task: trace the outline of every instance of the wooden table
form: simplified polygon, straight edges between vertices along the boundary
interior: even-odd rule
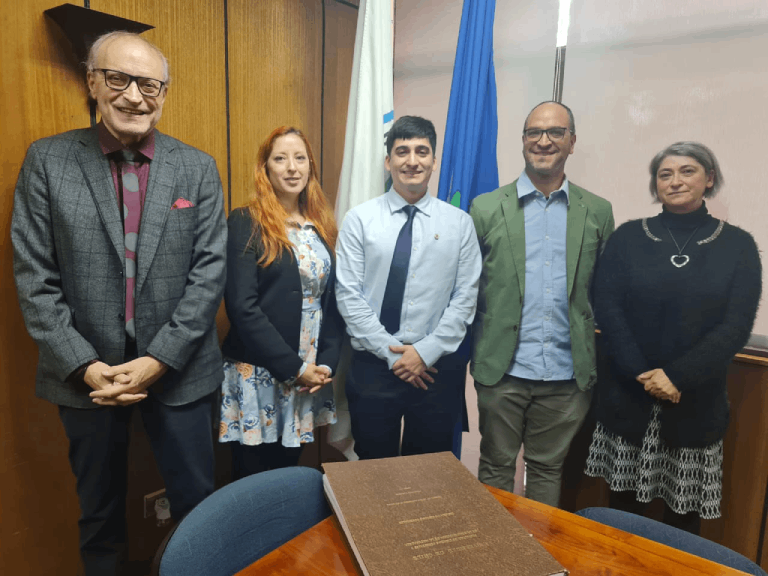
[[[523,526],[537,538],[558,561],[569,570],[572,576],[744,576],[744,573],[575,515],[489,486],[494,496],[512,513]],[[290,575],[340,576],[360,574],[336,518],[332,516],[295,538],[240,572],[237,576]]]

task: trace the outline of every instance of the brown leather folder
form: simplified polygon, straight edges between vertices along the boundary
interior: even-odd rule
[[[323,464],[325,491],[362,571],[367,576],[437,575],[442,576],[508,575],[513,576],[545,576],[569,574],[450,452],[364,461]]]

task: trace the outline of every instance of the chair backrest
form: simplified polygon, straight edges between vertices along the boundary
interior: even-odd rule
[[[744,556],[726,547],[701,537],[682,530],[642,516],[615,509],[598,507],[591,507],[576,512],[576,514],[601,523],[666,545],[677,549],[756,576],[768,576],[759,566]]]
[[[184,518],[170,536],[164,550],[160,549],[159,576],[187,576],[198,574],[209,576],[228,576],[234,574],[332,514],[323,493],[322,474],[317,470],[301,467],[291,467],[264,472],[241,479],[222,488],[205,499]]]

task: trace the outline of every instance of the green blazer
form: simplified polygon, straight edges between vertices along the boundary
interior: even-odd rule
[[[474,379],[482,385],[492,386],[499,382],[510,366],[517,346],[525,286],[525,261],[526,255],[524,213],[517,196],[517,181],[493,191],[476,197],[470,211],[477,232],[482,254],[483,266],[480,281],[477,311],[473,325],[473,351],[470,369]],[[585,390],[593,386],[596,380],[595,328],[590,298],[590,291],[594,265],[614,227],[611,203],[571,183],[569,190],[570,198],[567,217],[567,244],[566,251],[570,331],[575,378],[580,389]]]

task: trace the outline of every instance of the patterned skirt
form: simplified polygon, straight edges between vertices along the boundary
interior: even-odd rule
[[[299,392],[296,386],[277,381],[265,368],[227,360],[224,364],[225,378],[222,387],[222,408],[219,435],[219,442],[237,441],[246,445],[255,445],[280,441],[285,447],[297,447],[315,440],[314,428],[336,422],[336,415],[332,385],[325,385],[318,393]]]
[[[661,408],[658,402],[653,407],[652,417],[643,439],[642,448],[631,444],[622,437],[609,431],[598,421],[586,465],[585,474],[594,477],[603,477],[608,483],[611,491],[634,491],[638,502],[650,502],[656,498],[662,498],[675,513],[697,512],[702,519],[720,518],[720,509],[722,482],[723,440],[702,448],[669,448],[662,440],[660,434],[661,428],[659,416]]]
[[[315,393],[299,392],[297,385],[278,381],[266,368],[225,359],[222,389],[219,442],[237,441],[246,445],[255,445],[280,441],[285,447],[298,447],[302,444],[314,441],[314,427],[336,423],[336,411],[333,394],[333,386],[328,384]],[[303,310],[299,350],[299,354],[308,363],[314,363],[316,359],[315,344],[319,336],[322,313],[317,302],[313,309]]]

